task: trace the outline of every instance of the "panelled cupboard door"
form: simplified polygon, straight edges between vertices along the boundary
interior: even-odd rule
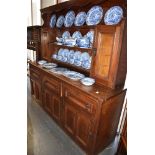
[[[122,34],[121,27],[124,23],[122,21],[122,24],[116,26],[98,25],[96,29],[96,33],[94,46],[96,49],[96,53],[94,58],[93,67],[91,72],[91,76],[95,78],[97,83],[113,88],[115,87],[114,85],[116,78],[117,68],[119,63],[120,47]]]
[[[41,103],[42,98],[41,95],[42,95],[41,92],[41,84],[39,83],[40,82],[32,79],[30,79],[31,85],[31,94],[34,95],[35,99],[39,102],[40,105]]]
[[[44,88],[43,93],[43,104],[44,108],[53,118],[59,122],[60,122],[60,111],[61,101],[60,97],[59,97],[52,91],[48,88]]]
[[[52,96],[50,91],[46,89],[44,89],[43,94],[43,105],[45,110],[50,114],[52,114],[52,105],[50,104],[52,104],[51,100],[52,102]]]
[[[43,30],[42,28],[41,33],[41,55],[42,59],[48,60],[49,56],[50,57],[49,42],[49,34],[48,30]]]
[[[59,97],[55,95],[53,95],[52,102],[52,115],[59,123],[60,119],[60,111],[61,107],[59,106],[61,106],[61,102],[60,97]]]
[[[64,118],[63,116],[64,122],[64,128],[70,133],[68,134],[75,135],[76,124],[77,112],[75,108],[71,105],[64,101],[65,106],[64,107]]]
[[[88,145],[90,144],[93,132],[93,127],[89,118],[90,117],[85,114],[86,113],[81,112],[78,112],[77,114],[76,129],[76,138],[81,145],[85,148],[87,149],[91,146]]]

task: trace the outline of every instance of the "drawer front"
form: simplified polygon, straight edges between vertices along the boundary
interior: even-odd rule
[[[61,95],[61,82],[53,78],[48,77],[44,77],[43,80],[43,88],[45,88],[49,90],[58,95]]]
[[[64,86],[64,97],[65,103],[67,103],[72,104],[72,105],[77,107],[91,114],[95,114],[96,113],[97,101],[96,101],[92,98],[83,92],[82,92],[79,90],[70,86]]]
[[[39,70],[35,68],[30,67],[30,77],[34,79],[39,80],[41,79],[41,74],[40,70]]]

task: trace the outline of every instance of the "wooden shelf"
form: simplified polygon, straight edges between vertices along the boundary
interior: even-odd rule
[[[74,50],[87,51],[91,52],[93,49],[91,48],[82,48],[77,46],[73,46],[61,45],[57,44],[57,42],[51,42],[48,44],[52,44],[56,46],[57,47],[66,48]]]
[[[77,71],[85,74],[88,75],[90,74],[90,69],[85,69],[79,66],[79,67],[71,64],[60,61],[55,59],[51,58],[52,62],[56,63],[60,66],[68,68],[72,70],[76,70]]]
[[[74,26],[74,25],[70,27],[63,27],[59,28],[55,27],[53,28],[49,28],[52,30],[61,30],[59,31],[64,30],[62,31],[67,30],[76,30],[87,29],[87,30],[91,29],[95,29],[96,26],[95,25],[93,26],[84,25],[82,26]]]

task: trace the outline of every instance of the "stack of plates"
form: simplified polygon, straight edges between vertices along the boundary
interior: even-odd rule
[[[56,65],[58,64],[52,63],[44,63],[42,66],[44,67],[42,68],[51,69],[58,66]]]

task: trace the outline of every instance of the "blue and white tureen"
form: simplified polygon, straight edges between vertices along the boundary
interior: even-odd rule
[[[88,11],[86,21],[87,26],[88,25],[95,25],[99,24],[103,17],[103,11],[102,7],[98,6],[94,6]]]
[[[50,22],[50,27],[53,28],[55,26],[56,22],[56,15],[54,13],[51,17]]]
[[[119,6],[114,6],[110,8],[105,14],[104,19],[104,23],[107,25],[114,25],[119,23],[123,17],[123,9]]]
[[[64,24],[65,27],[71,27],[73,24],[75,19],[75,15],[74,11],[70,11],[66,14]]]

